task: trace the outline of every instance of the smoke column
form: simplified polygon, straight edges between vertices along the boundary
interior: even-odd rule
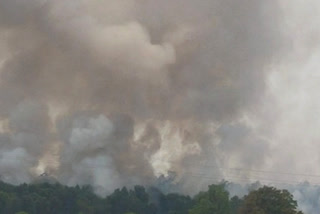
[[[316,167],[320,157],[318,153],[320,135],[317,130],[320,121],[317,117],[320,105],[318,94],[320,77],[320,68],[318,47],[320,30],[319,16],[320,4],[315,0],[301,1],[204,0],[199,2],[188,0],[108,0],[104,1],[20,0],[0,0],[0,174],[3,181],[14,183],[30,182],[44,171],[66,185],[92,184],[100,194],[105,194],[122,185],[145,184],[154,184],[160,175],[167,176],[173,171],[181,185],[181,191],[193,192],[205,187],[207,182],[195,177],[195,173],[201,173],[208,177],[230,178],[225,169],[233,167],[305,173],[320,174],[320,170]],[[246,176],[249,180],[253,173],[247,172]]]

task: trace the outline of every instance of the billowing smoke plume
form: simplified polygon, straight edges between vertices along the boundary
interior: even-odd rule
[[[299,75],[295,59],[303,71],[307,60],[314,50],[314,44],[319,35],[319,27],[296,31],[301,26],[307,28],[311,13],[302,11],[306,5],[298,0],[285,4],[275,1],[206,0],[198,2],[191,0],[109,0],[105,1],[19,0],[0,0],[0,118],[1,122],[0,151],[0,173],[3,180],[15,183],[29,181],[45,171],[67,185],[92,183],[103,194],[123,185],[141,184],[152,184],[161,175],[167,176],[173,170],[187,192],[202,187],[202,182],[189,186],[195,180],[194,173],[203,173],[208,177],[228,178],[224,170],[227,167],[286,169],[293,161],[288,157],[284,159],[282,153],[290,140],[301,139],[303,131],[299,130],[297,139],[288,121],[294,122],[296,112],[303,118],[303,108],[285,111],[290,105],[302,101],[285,99],[287,91],[283,86],[292,82],[285,79],[291,68],[295,67],[291,74],[293,79]],[[317,140],[320,136],[311,133],[307,139]],[[313,9],[320,8],[313,0],[309,0]],[[296,158],[297,169],[302,169],[304,162],[299,165]],[[300,20],[302,12],[308,16]],[[296,41],[294,33],[299,34]]]

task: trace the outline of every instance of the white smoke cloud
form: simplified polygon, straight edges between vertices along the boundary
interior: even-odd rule
[[[2,181],[14,184],[19,184],[27,182],[31,182],[33,180],[33,176],[31,170],[32,167],[37,163],[36,159],[31,157],[23,148],[14,148],[16,149],[6,150],[2,150],[0,154],[0,162],[1,160],[0,169],[0,173],[1,177],[0,177]]]

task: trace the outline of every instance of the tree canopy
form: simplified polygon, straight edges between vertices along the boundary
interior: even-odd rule
[[[208,214],[217,213],[230,214],[229,194],[225,189],[224,183],[220,185],[211,185],[209,186],[209,190],[206,192],[201,192],[197,195],[195,196],[194,200],[195,204],[191,210],[190,208],[189,214]]]
[[[240,209],[240,214],[297,214],[301,214],[303,213],[297,210],[297,202],[293,198],[292,194],[291,194],[286,190],[279,190],[273,187],[265,186],[257,190],[251,192],[246,196],[244,197],[244,201],[242,206]]]
[[[0,182],[0,214],[41,214],[45,213],[50,214],[152,214],[254,214],[302,214],[297,209],[297,203],[289,192],[285,190],[281,190],[271,187],[264,187],[257,190],[253,191],[243,198],[235,196],[230,198],[229,194],[225,187],[226,183],[210,185],[207,191],[200,192],[193,197],[176,193],[164,194],[159,189],[152,187],[146,188],[142,186],[136,186],[130,189],[124,187],[120,189],[116,189],[113,193],[105,197],[101,197],[95,194],[91,186],[80,186],[70,187],[59,184],[50,184],[46,183],[38,184],[24,184],[16,186]]]

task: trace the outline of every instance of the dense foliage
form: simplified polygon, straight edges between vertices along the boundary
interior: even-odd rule
[[[280,190],[270,187],[264,187],[252,192],[243,198],[235,197],[230,198],[228,193],[225,189],[225,184],[214,185],[210,185],[208,191],[199,193],[192,198],[188,196],[174,193],[168,194],[164,194],[156,188],[150,188],[146,189],[141,186],[136,186],[132,189],[123,188],[115,190],[111,195],[104,197],[100,197],[95,194],[90,186],[81,186],[69,187],[58,184],[50,184],[46,183],[38,184],[26,184],[15,186],[0,182],[0,214],[70,214],[240,214],[244,213],[249,214],[271,214],[275,213],[292,214],[302,214],[296,211],[297,205],[292,196],[287,190]]]
[[[240,210],[240,214],[280,214],[278,213],[285,214],[302,214],[302,212],[297,211],[297,202],[293,198],[291,194],[286,190],[279,190],[273,187],[269,187],[265,186],[255,191],[253,191],[248,195],[244,197],[244,202]]]

